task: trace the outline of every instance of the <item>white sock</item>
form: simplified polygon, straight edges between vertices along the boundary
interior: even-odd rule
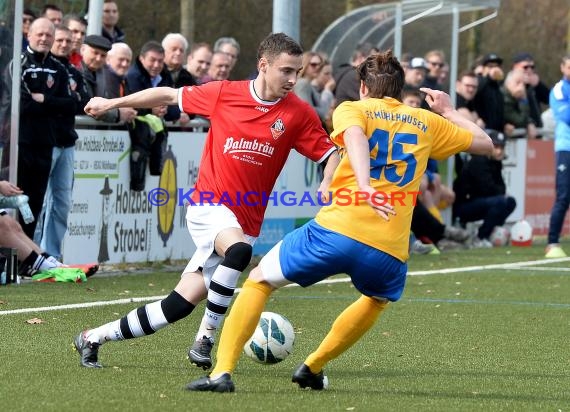
[[[241,272],[222,265],[219,265],[213,273],[208,292],[205,314],[202,319],[196,338],[197,341],[205,336],[214,341],[217,331],[223,322],[225,315],[233,297],[234,291]]]
[[[63,266],[63,264],[56,259],[56,258],[52,256],[48,256],[44,258],[39,267],[39,271],[52,269]]]

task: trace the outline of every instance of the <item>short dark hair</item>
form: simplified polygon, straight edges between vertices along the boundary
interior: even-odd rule
[[[303,53],[303,49],[294,39],[283,33],[272,33],[265,38],[260,44],[258,49],[257,58],[258,60],[264,57],[270,62],[282,53],[286,53],[295,56],[301,56]]]
[[[56,25],[55,28],[56,31],[63,31],[69,33],[71,33],[71,31],[66,25],[60,24],[58,25]]]
[[[25,15],[32,16],[35,20],[37,17],[36,13],[32,10],[28,8],[24,9],[22,14]]]
[[[80,15],[74,14],[69,14],[65,16],[64,17],[62,24],[66,26],[68,26],[68,25],[70,21],[74,21],[78,22],[83,25],[86,26],[88,25],[87,21],[82,17]]]
[[[189,54],[192,54],[197,50],[201,48],[205,48],[211,52],[212,52],[212,48],[210,44],[206,42],[197,42],[199,43],[194,43],[191,48]]]
[[[478,78],[477,74],[472,70],[464,70],[457,76],[457,80],[460,81],[465,77],[467,77]]]
[[[391,49],[385,52],[371,55],[363,62],[358,66],[357,70],[360,80],[362,80],[369,90],[369,96],[375,98],[391,97],[396,99],[400,99],[404,83],[404,71],[397,58],[393,54]]]
[[[41,16],[45,16],[46,12],[49,10],[53,10],[61,12],[63,10],[56,5],[52,4],[45,4],[42,9],[41,12]]]
[[[144,57],[145,56],[147,52],[152,51],[163,54],[165,53],[164,49],[160,43],[156,41],[152,40],[147,42],[141,47],[141,49],[139,55]]]
[[[408,84],[405,84],[402,89],[401,95],[401,99],[402,101],[408,96],[413,96],[418,97],[422,102],[424,98],[424,97],[422,93],[418,87],[415,87]]]

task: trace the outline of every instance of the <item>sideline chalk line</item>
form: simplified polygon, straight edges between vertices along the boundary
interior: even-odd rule
[[[81,303],[52,306],[16,309],[0,311],[0,315],[20,314],[27,313],[44,312],[69,309],[76,309],[115,305],[160,300],[166,297],[165,294],[160,296],[136,297],[119,299],[108,301],[100,301]],[[565,258],[551,259],[543,259],[532,261],[517,262],[501,264],[482,265],[452,268],[408,272],[408,276],[421,276],[437,274],[443,274],[468,272],[497,269],[520,269],[521,267],[541,265],[541,264],[566,262],[570,261],[570,257]],[[320,284],[326,284],[343,283],[351,281],[348,276],[343,278],[328,279],[317,283]],[[299,285],[291,284],[285,287],[296,287]],[[240,288],[236,288],[236,293],[240,292]]]

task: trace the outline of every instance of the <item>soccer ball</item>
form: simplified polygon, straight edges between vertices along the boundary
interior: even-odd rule
[[[292,324],[283,316],[279,314],[271,312],[263,312],[256,328],[252,336],[244,346],[244,351],[247,356],[260,363],[267,364],[273,364],[283,361],[292,351],[295,338],[295,334]]]
[[[490,238],[490,242],[496,247],[506,246],[508,244],[510,237],[510,233],[508,228],[501,226],[496,226],[491,234]]]
[[[532,244],[533,232],[532,226],[525,220],[521,220],[513,225],[511,229],[511,244],[514,246],[529,246]]]

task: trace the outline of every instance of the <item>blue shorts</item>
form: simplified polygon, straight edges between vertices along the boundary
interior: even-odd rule
[[[404,289],[407,270],[407,264],[384,252],[318,225],[316,221],[312,220],[302,227],[286,235],[280,244],[279,257],[281,272],[285,279],[304,287],[314,284],[332,275],[343,273],[348,274],[357,290],[364,295],[385,298],[391,301],[397,301],[401,296]]]

